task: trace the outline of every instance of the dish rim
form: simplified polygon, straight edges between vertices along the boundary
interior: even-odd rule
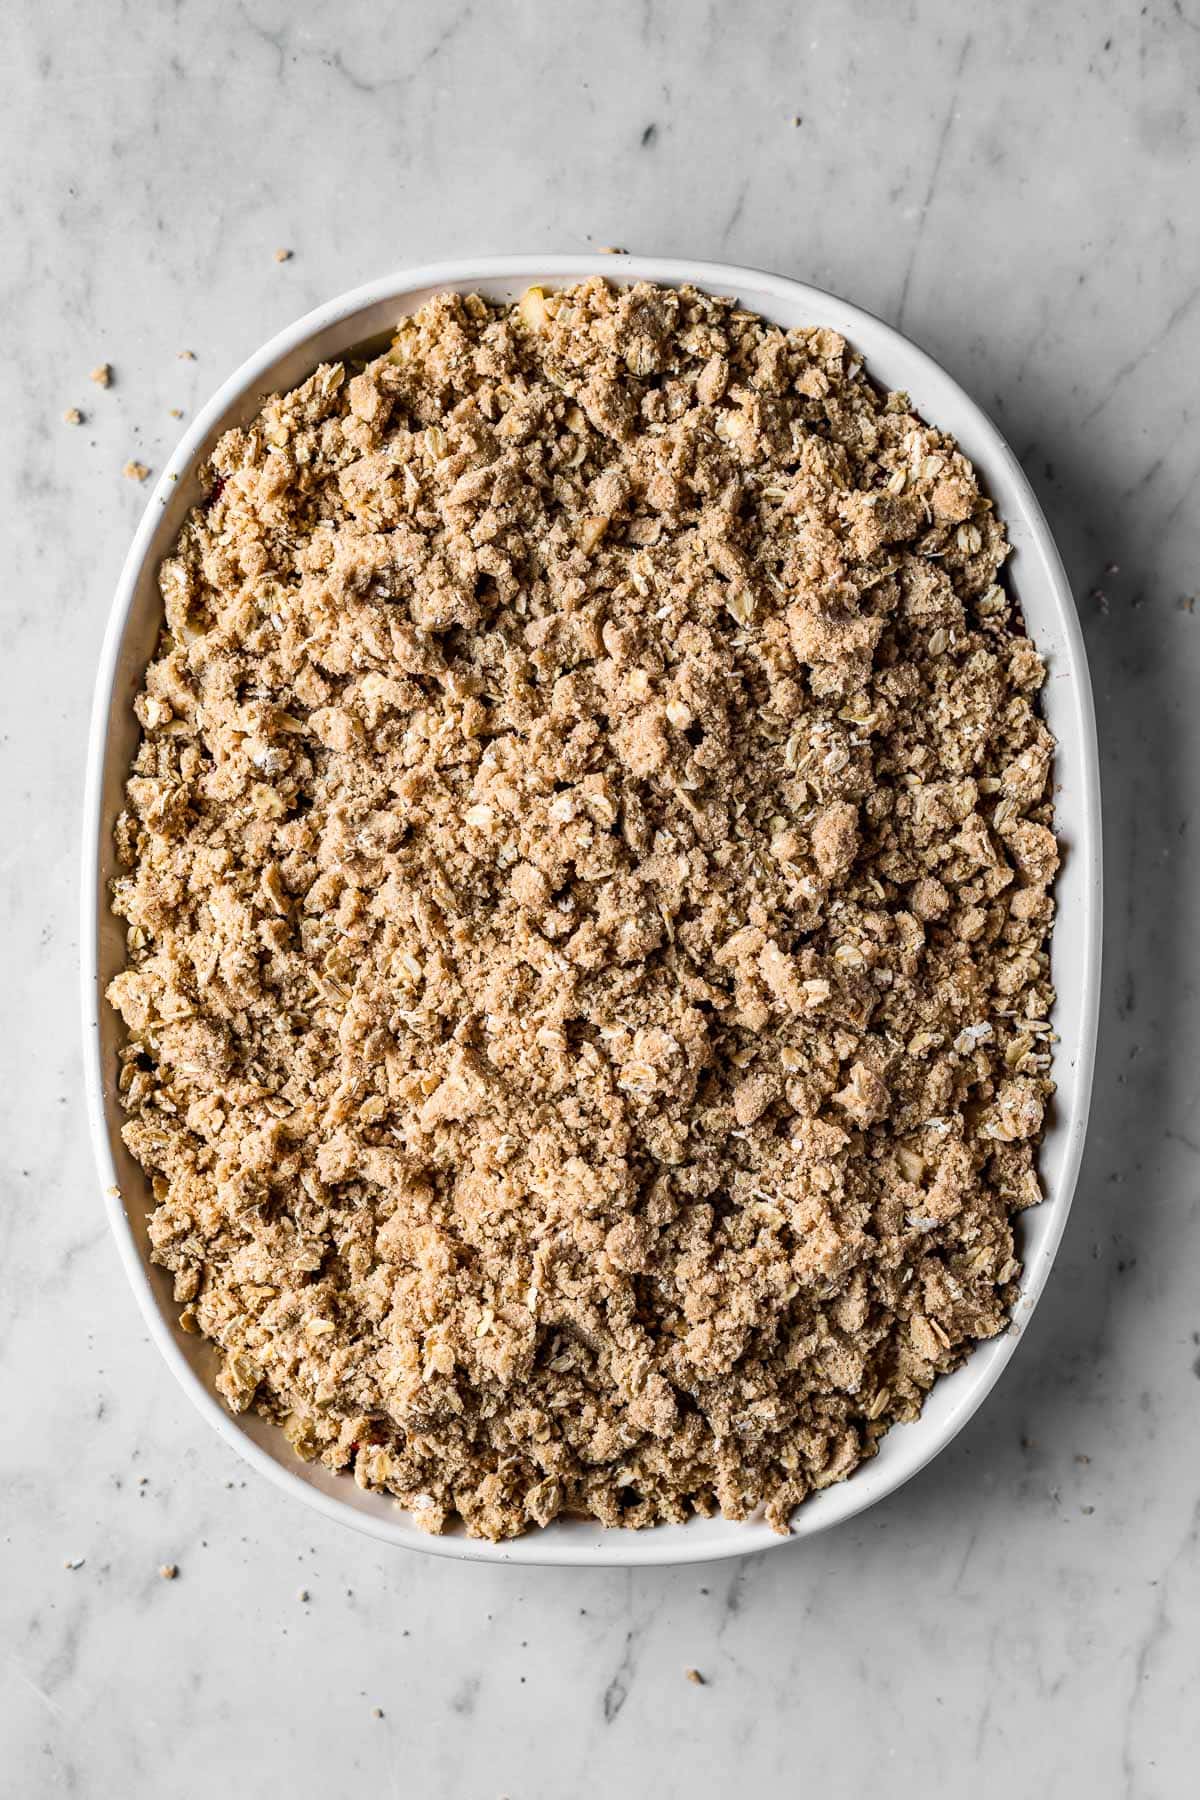
[[[93,1149],[111,1229],[150,1335],[173,1373],[209,1424],[253,1469],[320,1512],[386,1543],[459,1559],[531,1565],[630,1566],[700,1562],[747,1554],[803,1539],[856,1517],[913,1478],[951,1442],[996,1385],[1047,1282],[1069,1215],[1084,1147],[1095,1060],[1100,990],[1102,891],[1100,784],[1094,709],[1083,636],[1065,571],[1043,511],[1016,457],[989,415],[929,353],[868,311],[811,284],[742,266],[639,255],[531,255],[461,258],[400,270],[356,287],[311,310],[269,339],[224,380],[194,418],[158,478],[121,569],[99,658],[89,734],[83,823],[80,964],[85,1085]],[[693,1519],[683,1526],[604,1530],[593,1521],[560,1520],[535,1533],[497,1545],[456,1532],[439,1538],[420,1531],[400,1508],[320,1468],[297,1459],[277,1428],[271,1428],[286,1454],[281,1459],[252,1436],[253,1415],[230,1415],[184,1353],[174,1307],[155,1290],[156,1271],[142,1255],[119,1183],[113,1144],[120,1118],[106,1099],[101,1035],[100,934],[106,901],[102,859],[107,752],[120,698],[116,690],[125,638],[141,616],[140,591],[169,501],[177,500],[214,431],[254,397],[275,365],[371,308],[388,305],[398,318],[424,292],[489,284],[560,285],[592,275],[623,285],[642,280],[736,296],[768,319],[762,300],[847,335],[872,371],[882,362],[904,369],[921,415],[944,427],[947,408],[969,421],[970,456],[993,494],[998,480],[1010,490],[1001,512],[1010,529],[1019,522],[1032,578],[1061,636],[1069,746],[1079,795],[1068,821],[1056,806],[1056,830],[1069,837],[1071,869],[1078,869],[1079,996],[1073,1037],[1058,1044],[1052,1070],[1064,1100],[1045,1140],[1061,1146],[1061,1167],[1039,1208],[1038,1250],[1025,1262],[1012,1326],[999,1337],[977,1345],[957,1371],[936,1381],[919,1419],[889,1431],[878,1454],[846,1480],[811,1496],[796,1512],[790,1537],[780,1537],[760,1520]],[[936,1420],[928,1418],[933,1396],[953,1385],[955,1392]],[[1057,913],[1054,942],[1063,936],[1062,911]],[[1061,757],[1065,726],[1055,725]]]

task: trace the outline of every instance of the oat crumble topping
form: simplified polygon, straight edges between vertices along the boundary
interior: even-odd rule
[[[784,331],[701,293],[591,282],[505,306],[444,294],[401,325],[392,350],[365,365],[329,364],[216,446],[207,503],[193,510],[161,575],[166,627],[135,704],[143,730],[119,823],[114,908],[128,922],[128,963],[108,992],[129,1030],[119,1073],[127,1144],[152,1179],[154,1257],[173,1272],[182,1325],[219,1346],[224,1400],[278,1420],[297,1451],[398,1497],[422,1527],[505,1538],[571,1511],[624,1527],[761,1508],[780,1531],[804,1496],[846,1476],[978,1340],[1004,1330],[1015,1291],[1014,1214],[1041,1198],[1034,1160],[1050,1085],[1051,739],[1036,707],[1045,669],[998,574],[1007,550],[1002,526],[955,443],[871,383],[854,349],[828,329]]]

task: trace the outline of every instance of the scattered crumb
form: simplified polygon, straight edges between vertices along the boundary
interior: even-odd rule
[[[98,365],[91,370],[89,379],[95,384],[103,388],[107,388],[112,384],[113,372],[111,364],[105,362]]]
[[[122,472],[125,478],[139,482],[145,481],[150,473],[150,468],[139,460],[129,460],[124,466]]]
[[[1181,596],[1178,602],[1179,609],[1190,614],[1194,614],[1198,599],[1200,599],[1200,595],[1192,594],[1193,595]]]
[[[1094,1505],[1083,1505],[1080,1510],[1086,1516],[1094,1515],[1095,1509]]]
[[[1019,1268],[1013,1218],[1042,1197],[1035,1162],[1052,1067],[1048,944],[1055,872],[1050,737],[1036,700],[1046,671],[1000,574],[1008,549],[1001,520],[954,441],[871,382],[854,348],[828,329],[780,330],[706,294],[590,281],[559,293],[532,287],[515,306],[440,294],[363,370],[327,364],[212,449],[205,490],[159,573],[168,627],[134,704],[143,731],[118,824],[114,908],[128,923],[129,962],[107,990],[130,1030],[117,1075],[128,1147],[155,1181],[154,1258],[173,1272],[183,1325],[220,1345],[222,1398],[280,1419],[296,1452],[399,1499],[422,1529],[506,1539],[572,1510],[619,1528],[759,1507],[780,1533],[806,1495],[850,1474],[894,1423],[916,1418],[932,1382],[1008,1326]]]
[[[383,1709],[377,1706],[372,1709],[372,1717],[376,1719],[383,1719],[385,1715]]]
[[[143,1475],[138,1478],[138,1486],[144,1486],[148,1485],[149,1477],[145,1475]]]
[[[793,128],[799,128],[803,122],[802,116],[797,114],[798,115],[793,115],[791,122]]]
[[[82,1557],[71,1559],[64,1560],[64,1568],[70,1571],[74,1571],[80,1568],[84,1565],[86,1558]]]
[[[623,247],[612,245],[603,245],[598,247],[598,253],[606,255],[619,255],[627,253]]]
[[[178,1577],[179,1571],[178,1565],[171,1563],[164,1563],[160,1567],[158,1572],[161,1579],[168,1581],[173,1581]]]
[[[288,248],[277,248],[274,254],[274,260],[278,263],[284,263],[292,259],[293,251]]]
[[[1089,597],[1100,613],[1105,614],[1109,613],[1109,603],[1108,598],[1104,590],[1097,586],[1091,590]]]
[[[188,361],[197,361],[195,354],[191,349],[184,349],[177,352],[178,359]]]
[[[176,407],[172,407],[168,409],[169,411],[169,416],[176,419],[180,419],[184,417],[184,413],[183,409]]]
[[[690,1682],[696,1685],[706,1685],[706,1680],[702,1673],[697,1669],[693,1667],[687,1667],[684,1672],[686,1679]]]
[[[301,1588],[297,1590],[297,1599],[302,1603],[308,1603],[311,1597],[309,1591],[305,1588]]]
[[[83,422],[83,414],[77,407],[70,407],[63,414],[63,422],[68,425],[73,426],[80,426]]]

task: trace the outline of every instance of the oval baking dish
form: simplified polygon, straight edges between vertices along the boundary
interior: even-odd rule
[[[252,1466],[316,1509],[387,1542],[436,1554],[510,1563],[625,1565],[702,1561],[784,1544],[765,1523],[703,1519],[641,1531],[603,1529],[593,1521],[559,1520],[536,1534],[504,1543],[424,1534],[393,1502],[315,1464],[301,1464],[278,1429],[252,1413],[231,1416],[214,1392],[216,1357],[208,1342],[180,1330],[168,1275],[150,1262],[147,1220],[152,1203],[145,1176],[121,1143],[116,1078],[121,1025],[102,995],[124,960],[124,930],[107,906],[113,867],[112,830],[139,730],[131,704],[155,645],[161,617],[156,571],[200,493],[197,470],[223,432],[252,418],[266,394],[295,386],[316,367],[386,333],[399,318],[447,288],[510,300],[534,283],[558,287],[596,274],[617,285],[643,280],[737,296],[745,307],[782,326],[825,326],[850,339],[879,383],[908,392],[918,413],[955,437],[1006,522],[1013,550],[1007,569],[1029,631],[1049,666],[1042,707],[1056,740],[1056,825],[1065,857],[1056,888],[1058,920],[1052,943],[1056,1096],[1039,1159],[1047,1199],[1020,1219],[1023,1272],[1012,1329],[978,1347],[957,1371],[935,1382],[919,1419],[888,1432],[877,1455],[842,1483],[813,1494],[794,1515],[793,1537],[805,1537],[858,1514],[912,1477],[954,1437],[998,1379],[1046,1282],[1066,1221],[1082,1153],[1091,1086],[1098,1012],[1101,902],[1099,777],[1093,709],[1082,636],[1063,568],[1042,512],[1014,455],[984,413],[932,359],[888,326],[830,294],[777,276],[722,265],[613,256],[491,258],[404,271],[346,294],[299,320],[254,354],[204,406],[162,472],[121,573],[98,669],[89,751],[83,855],[82,990],[86,1077],[91,1128],[110,1224],[152,1336],[191,1398],[214,1427]]]

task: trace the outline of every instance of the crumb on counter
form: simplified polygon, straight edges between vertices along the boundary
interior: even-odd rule
[[[65,410],[62,416],[64,423],[70,426],[78,426],[82,424],[84,417],[80,409],[72,407]]]
[[[104,362],[93,368],[90,372],[89,379],[99,387],[107,389],[112,384],[113,372],[111,364]]]
[[[151,472],[149,467],[140,461],[136,460],[130,460],[123,466],[122,473],[125,478],[134,481],[141,482],[145,481]]]

